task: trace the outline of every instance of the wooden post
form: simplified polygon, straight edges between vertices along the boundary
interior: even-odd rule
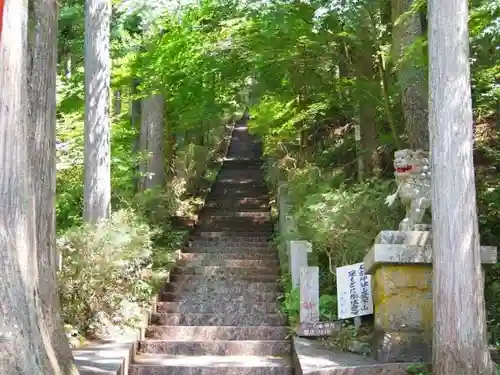
[[[361,147],[361,132],[359,123],[358,123],[354,126],[354,130],[356,145],[357,156],[358,172],[358,178],[360,182],[362,182],[364,178],[364,165],[362,152]]]

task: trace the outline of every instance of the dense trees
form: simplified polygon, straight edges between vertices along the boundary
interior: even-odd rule
[[[140,246],[150,249],[150,232],[143,223],[153,207],[163,209],[163,236],[173,243],[168,216],[185,214],[187,198],[198,187],[196,181],[223,134],[220,119],[246,107],[255,119],[250,122],[251,131],[262,137],[269,162],[268,175],[275,165],[288,183],[299,235],[313,242],[321,277],[322,293],[334,294],[335,283],[328,266],[359,262],[378,231],[393,227],[398,216],[382,204],[392,177],[391,155],[394,150],[404,146],[428,148],[429,127],[432,137],[435,194],[449,192],[445,198],[441,195],[432,219],[441,234],[436,237],[436,301],[443,301],[435,307],[439,338],[435,345],[438,374],[462,370],[470,363],[469,373],[490,368],[485,355],[484,328],[470,317],[483,316],[476,221],[472,121],[476,123],[475,150],[479,233],[487,243],[500,240],[495,228],[500,198],[500,187],[488,169],[499,164],[494,125],[499,99],[497,80],[500,31],[495,21],[500,7],[491,0],[471,0],[470,27],[471,71],[467,65],[466,2],[460,2],[411,0],[269,1],[205,0],[172,8],[169,1],[61,0],[58,28],[55,0],[38,0],[28,1],[5,0],[4,16],[0,18],[0,90],[10,94],[0,96],[0,150],[0,179],[0,274],[0,297],[3,307],[0,328],[0,354],[18,352],[21,356],[0,357],[1,370],[8,374],[69,373],[73,365],[60,320],[55,281],[55,220],[60,234],[69,229],[73,254],[81,250],[82,258],[66,254],[68,266],[60,276],[69,278],[63,296],[78,292],[78,262],[113,258],[103,251],[113,246],[96,240],[89,245],[78,242],[79,234],[92,235],[91,227],[77,228],[84,221],[91,224],[108,217],[112,209],[134,208],[134,213],[125,215],[127,235],[144,237]],[[66,304],[64,317],[75,316],[92,321],[95,311],[85,304]],[[498,299],[498,275],[489,272],[488,301]],[[451,327],[438,323],[445,321],[462,321],[466,329],[451,340]],[[427,123],[427,72],[430,67],[430,128]],[[475,350],[465,353],[455,346],[444,356],[449,341]],[[54,220],[55,164],[57,160],[57,218]],[[462,269],[457,280],[451,279],[449,262]],[[24,328],[25,335],[11,335],[9,328],[16,324]],[[447,39],[455,28],[464,32],[451,45]],[[107,271],[97,275],[97,283],[112,282]],[[461,295],[450,292],[450,280],[463,287]],[[39,358],[28,357],[29,344],[38,348]],[[159,188],[161,195],[144,198],[149,188]],[[119,215],[109,224],[115,231],[120,224]],[[126,245],[123,252],[140,254],[139,244],[131,251]],[[56,353],[60,367],[46,360]],[[144,201],[153,198],[155,203],[143,211]],[[500,318],[493,304],[489,318]],[[427,24],[430,28],[430,49],[427,53]],[[474,261],[456,259],[458,251]],[[462,320],[448,317],[460,311]],[[477,137],[479,128],[484,129],[485,137]],[[361,140],[354,139],[358,124]],[[87,320],[77,328],[88,329]],[[469,295],[476,303],[463,302]],[[459,236],[471,233],[466,242]],[[468,97],[472,78],[472,100]],[[110,90],[114,93],[110,112]],[[20,372],[9,371],[19,365]]]

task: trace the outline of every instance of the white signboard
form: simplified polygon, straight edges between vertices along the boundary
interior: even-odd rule
[[[338,306],[338,313],[339,319],[344,319],[373,314],[373,304],[371,288],[371,275],[365,274],[364,263],[359,263],[355,264],[336,268],[337,284]]]

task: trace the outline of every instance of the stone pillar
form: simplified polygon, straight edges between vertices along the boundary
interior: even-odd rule
[[[421,231],[382,231],[377,237],[373,246],[364,259],[365,268],[367,273],[372,275],[372,290],[374,305],[374,334],[372,351],[377,361],[384,362],[431,362],[432,354],[433,306],[432,295],[432,244],[431,231]],[[496,247],[481,247],[481,257],[483,264],[495,264],[497,260]]]
[[[319,267],[306,267],[308,266],[299,268],[300,282],[300,323],[314,323],[319,321]]]
[[[290,263],[290,269],[292,284],[292,288],[296,288],[299,287],[300,281],[300,268],[308,266],[308,253],[312,247],[308,241],[297,240],[289,241],[290,247],[289,257]]]

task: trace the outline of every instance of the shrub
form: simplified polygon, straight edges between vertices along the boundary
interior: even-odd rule
[[[103,220],[95,226],[84,225],[67,230],[58,240],[58,250],[62,257],[62,266],[58,276],[59,288],[64,322],[73,326],[80,332],[91,334],[99,330],[99,324],[130,325],[134,324],[141,306],[145,306],[153,292],[151,285],[145,280],[144,271],[152,265],[152,237],[157,234],[131,210],[121,210],[116,212],[107,220]]]

